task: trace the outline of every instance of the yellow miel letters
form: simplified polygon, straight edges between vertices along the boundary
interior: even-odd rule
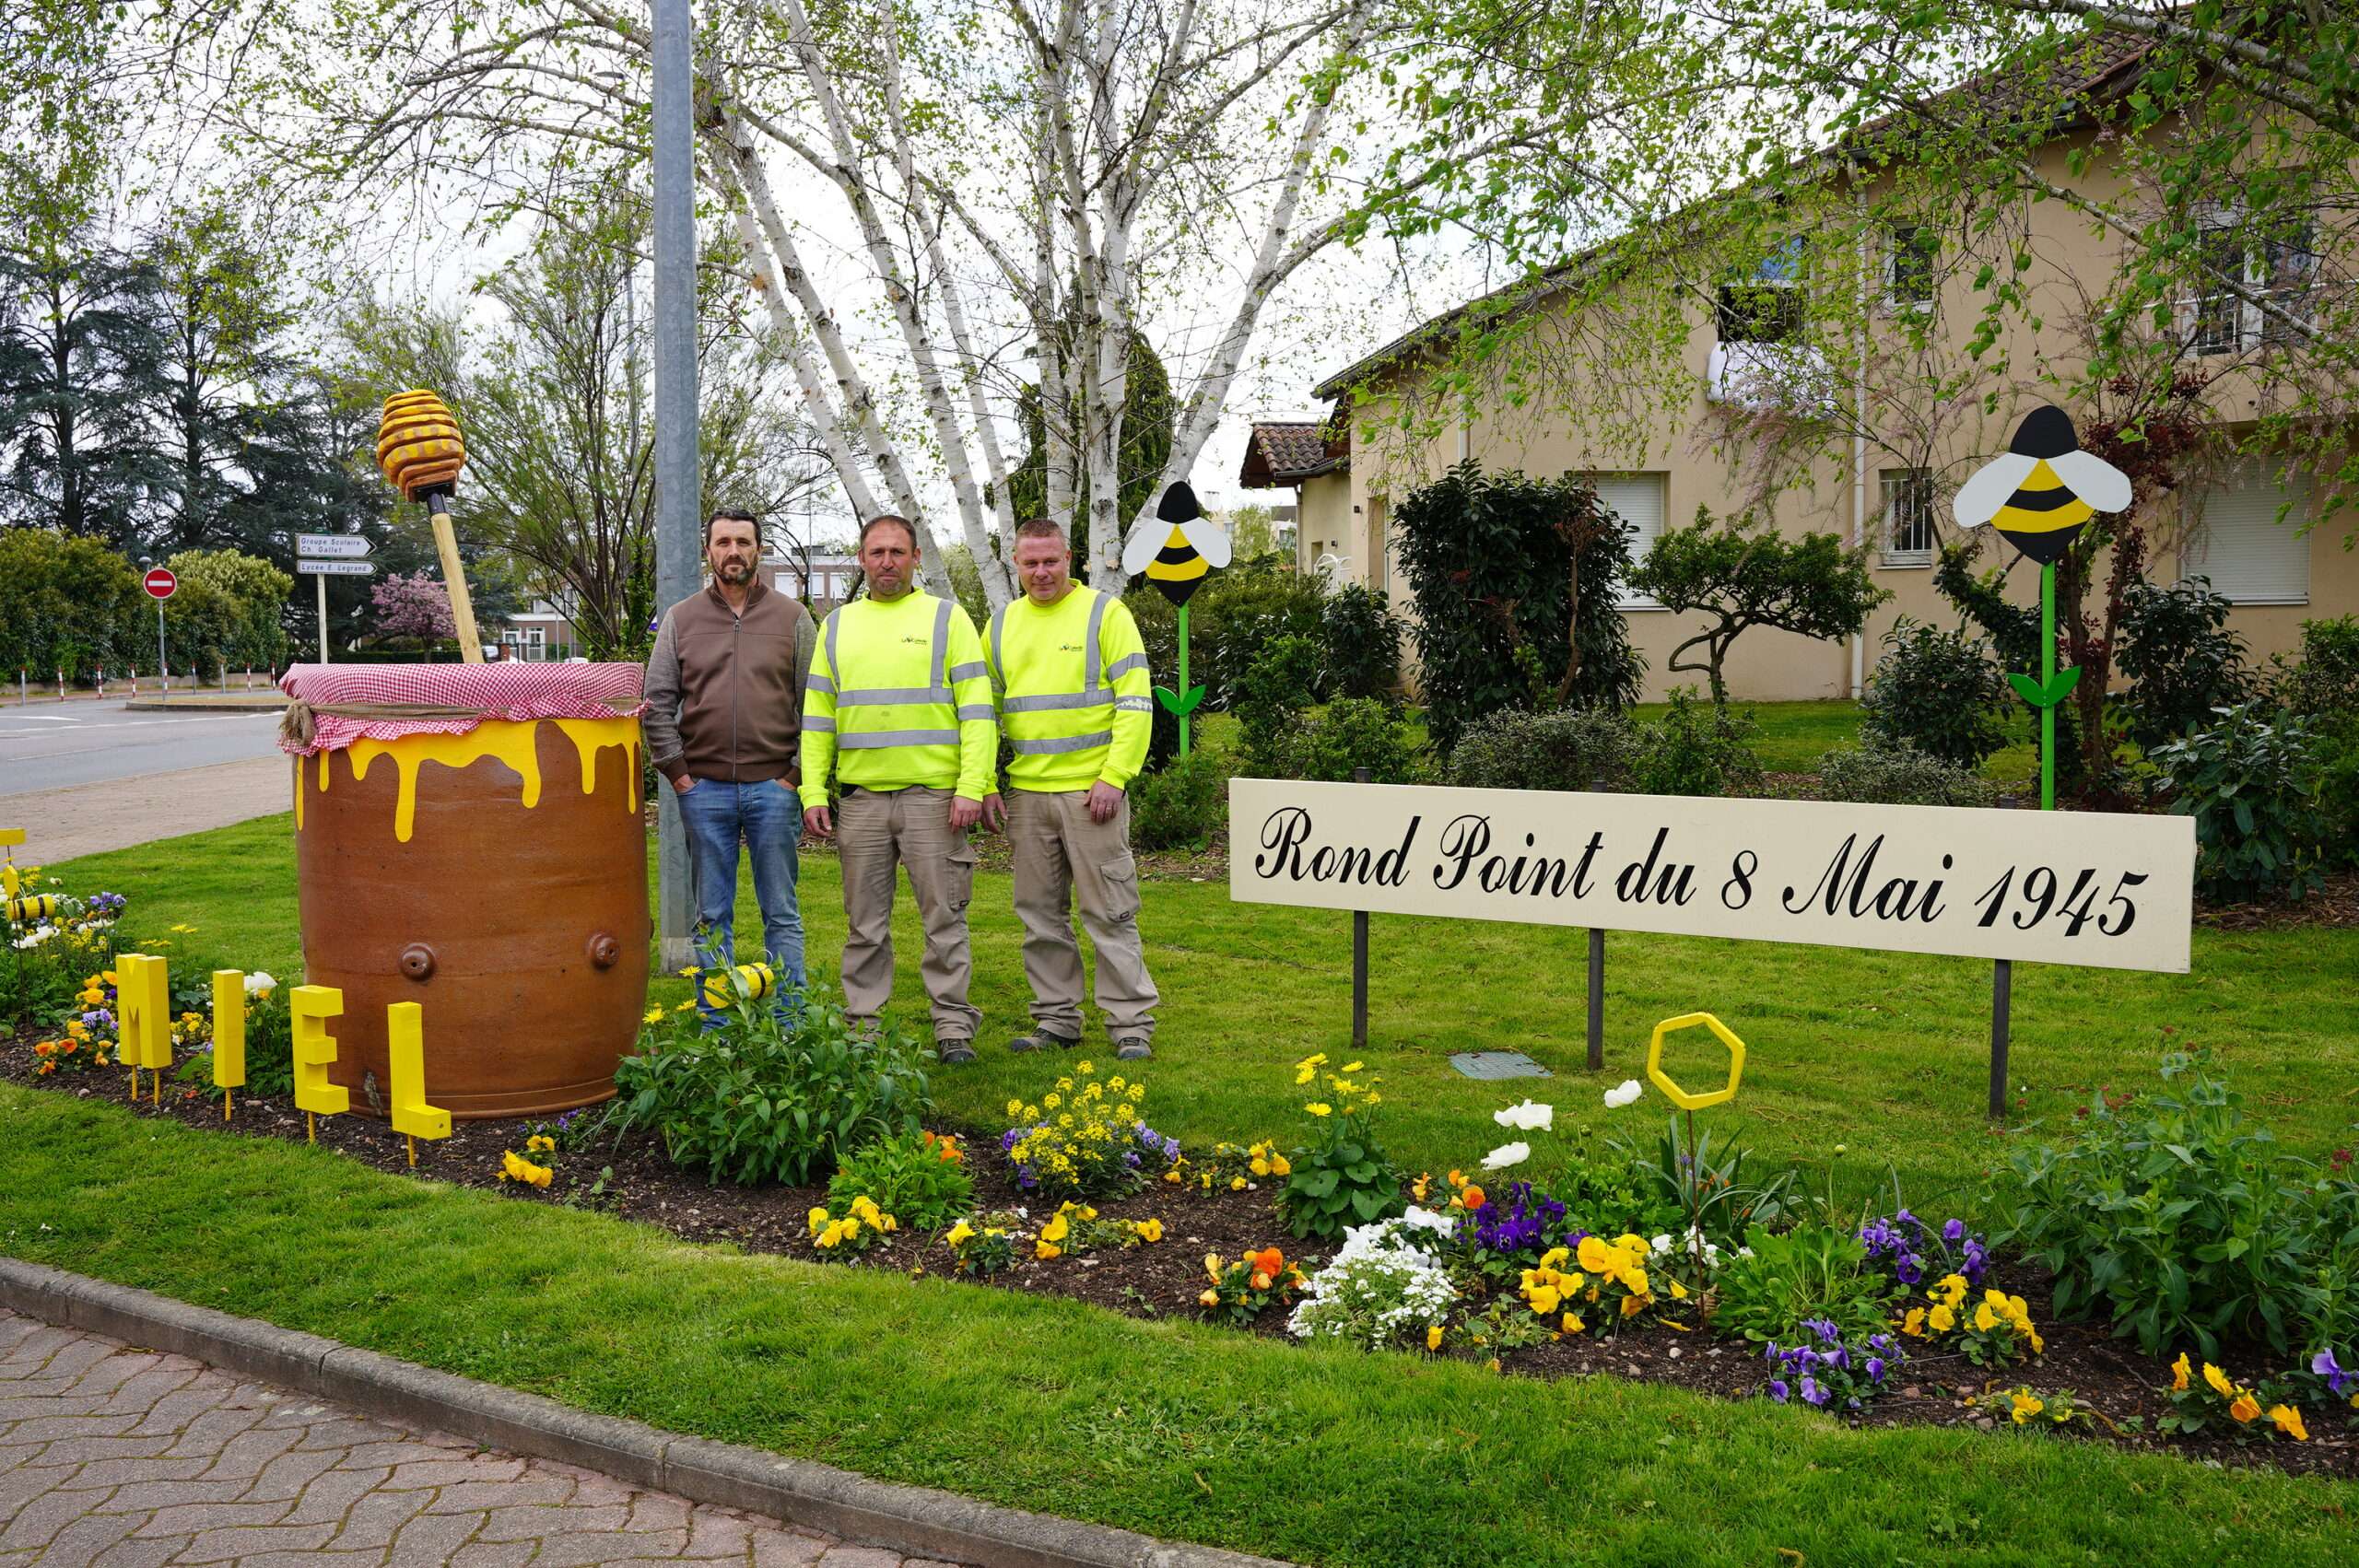
[[[443,1140],[451,1135],[451,1113],[425,1103],[422,1033],[422,1008],[417,1002],[400,1002],[388,1006],[389,1070],[391,1094],[391,1123],[393,1129],[412,1139]],[[411,1164],[417,1163],[414,1141],[410,1150]]]
[[[309,1113],[335,1115],[348,1111],[349,1091],[328,1082],[327,1068],[336,1060],[336,1041],[327,1029],[327,1021],[343,1013],[341,989],[307,985],[295,987],[290,995],[291,1045],[296,1106]]]
[[[132,1092],[135,1099],[138,1069],[146,1068],[154,1075],[155,1093],[159,1103],[161,1070],[170,1065],[172,1038],[168,965],[161,957],[133,954],[117,955],[115,965],[119,1030],[118,1059],[133,1069]]]
[[[243,971],[217,970],[213,973],[212,1072],[214,1084],[224,1092],[224,1118],[229,1119],[233,1090],[246,1084],[245,1038],[246,1005]]]

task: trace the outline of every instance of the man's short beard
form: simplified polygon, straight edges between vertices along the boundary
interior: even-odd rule
[[[750,563],[729,561],[722,564],[718,569],[718,574],[723,581],[739,582],[749,580],[754,571]]]

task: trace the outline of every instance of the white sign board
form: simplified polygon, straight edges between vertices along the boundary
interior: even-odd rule
[[[299,534],[296,539],[299,556],[320,558],[358,558],[371,555],[373,547],[370,539],[357,535],[342,535]]]
[[[1230,786],[1231,895],[1235,901],[1758,940],[2169,972],[2189,970],[2195,839],[2190,817],[1233,779]]]
[[[296,564],[298,574],[320,576],[335,575],[372,575],[376,568],[373,563],[366,560],[327,560],[299,558]]]

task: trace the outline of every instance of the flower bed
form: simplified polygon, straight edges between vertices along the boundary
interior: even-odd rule
[[[1712,1334],[1701,1320],[1707,1275],[1738,1262],[1741,1250],[1674,1231],[1578,1235],[1570,1217],[1601,1205],[1677,1212],[1673,1187],[1618,1188],[1620,1151],[1592,1142],[1559,1172],[1527,1186],[1534,1109],[1515,1107],[1522,1159],[1497,1171],[1420,1174],[1397,1195],[1402,1216],[1299,1242],[1278,1219],[1278,1197],[1310,1163],[1283,1137],[1179,1160],[1118,1195],[1050,1200],[1023,1184],[989,1128],[946,1146],[940,1132],[910,1141],[914,1161],[960,1168],[971,1187],[972,1212],[946,1233],[883,1223],[874,1199],[822,1185],[716,1186],[676,1165],[650,1131],[606,1135],[597,1108],[553,1122],[458,1124],[451,1139],[423,1150],[416,1175],[534,1200],[600,1208],[695,1240],[858,1267],[975,1277],[997,1287],[1073,1296],[1130,1316],[1230,1323],[1268,1337],[1332,1339],[1496,1364],[1505,1374],[1547,1378],[1602,1373],[1664,1382],[1729,1398],[1786,1398],[1861,1424],[1923,1422],[2081,1435],[2136,1447],[2359,1477],[2359,1437],[2321,1398],[2341,1367],[2327,1356],[2300,1387],[2257,1346],[2224,1340],[2210,1359],[2231,1395],[2218,1395],[2199,1352],[2182,1389],[2169,1368],[2097,1322],[2045,1322],[2055,1279],[2038,1265],[1982,1246],[1965,1227],[1922,1223],[1902,1210],[1812,1244],[1841,1266],[1891,1280],[1890,1316],[1760,1341]],[[378,1121],[343,1116],[320,1122],[321,1145],[396,1175],[408,1170],[403,1141]],[[119,1096],[119,1072],[40,1075],[31,1036],[0,1047],[0,1075],[55,1092]],[[305,1118],[280,1096],[241,1097],[230,1134],[301,1140]],[[163,1106],[135,1109],[222,1132],[218,1103],[194,1086],[170,1084]],[[2305,1428],[2298,1439],[2269,1410],[2276,1406]],[[1933,1307],[1947,1306],[1950,1330],[1929,1328]],[[1166,1158],[1159,1139],[1141,1164]]]

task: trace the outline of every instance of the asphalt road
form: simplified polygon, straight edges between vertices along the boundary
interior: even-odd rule
[[[0,707],[0,797],[170,772],[276,755],[276,714],[126,713],[119,701]]]

